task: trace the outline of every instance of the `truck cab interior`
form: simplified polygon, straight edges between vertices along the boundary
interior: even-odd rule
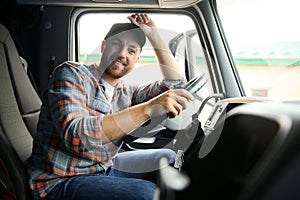
[[[299,76],[300,37],[288,38],[286,43],[280,40],[281,47],[263,39],[263,25],[251,35],[259,35],[246,45],[240,41],[232,42],[232,38],[239,37],[244,38],[235,31],[251,25],[256,25],[256,21],[243,21],[238,25],[236,19],[243,16],[238,8],[242,8],[243,2],[252,13],[267,12],[273,7],[269,0],[264,0],[255,11],[248,1],[243,1],[221,0],[147,0],[141,1],[123,0],[0,0],[0,7],[0,199],[10,199],[27,200],[32,199],[24,163],[32,151],[32,144],[42,103],[42,96],[47,88],[48,80],[56,66],[67,60],[85,63],[98,62],[101,57],[100,47],[102,36],[110,25],[125,18],[132,13],[146,13],[153,17],[189,83],[187,88],[197,99],[177,118],[159,118],[146,123],[124,139],[124,150],[132,151],[140,149],[168,147],[177,152],[180,167],[161,169],[159,180],[160,193],[156,198],[161,200],[184,199],[229,199],[246,200],[259,199],[272,200],[300,198],[298,187],[300,182],[300,109]],[[154,55],[147,42],[137,68],[129,75],[124,78],[124,82],[140,84],[160,79],[161,75]],[[277,23],[284,17],[284,10],[295,7],[296,1],[290,0],[286,2],[275,2],[278,16]],[[264,83],[275,79],[277,84],[272,85]],[[272,24],[271,18],[259,20]],[[231,18],[227,18],[223,9],[230,13]],[[229,20],[235,22],[230,26],[226,26]],[[249,48],[261,48],[250,52]]]

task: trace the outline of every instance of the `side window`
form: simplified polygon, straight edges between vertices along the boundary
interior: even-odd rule
[[[213,93],[207,65],[194,22],[189,16],[181,14],[151,13],[150,16],[154,21],[162,37],[173,53],[183,75],[189,80],[198,75],[204,74],[207,76],[208,82],[199,92],[202,99]],[[131,13],[109,13],[91,12],[83,12],[77,15],[76,19],[73,19],[74,23],[74,28],[73,38],[76,38],[70,48],[74,51],[70,59],[86,64],[99,63],[101,57],[101,53],[100,49],[102,40],[112,24],[122,22],[130,22],[127,18]],[[148,40],[142,50],[140,58],[134,70],[123,78],[123,82],[126,84],[142,84],[163,79],[155,54]],[[176,25],[169,22],[173,22],[176,21]]]
[[[299,62],[300,50],[300,35],[299,16],[299,11],[300,2],[293,0],[287,0],[282,3],[275,3],[271,0],[265,0],[255,1],[251,0],[237,1],[227,1],[217,0],[218,10],[230,49],[242,82],[245,92],[247,96],[264,97],[275,99],[292,99],[300,97],[300,86],[299,82],[300,74]]]

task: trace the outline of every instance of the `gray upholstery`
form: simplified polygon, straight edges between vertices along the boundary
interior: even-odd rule
[[[12,39],[9,33],[5,27],[0,24],[0,38],[1,48],[3,48],[1,56],[1,67],[7,68],[9,71],[9,75],[5,72],[1,73],[1,76],[8,76],[2,86],[1,83],[1,89],[13,91],[18,107],[26,126],[31,134],[34,135],[40,109],[41,103],[40,97],[35,90],[26,72],[22,66],[21,60],[19,56],[18,52]],[[12,88],[9,86],[5,87],[6,81],[12,83]],[[1,91],[1,95],[4,92],[3,95],[7,97],[6,92]],[[0,70],[5,70],[4,68]],[[7,78],[10,77],[10,80]],[[1,98],[1,104],[2,100]]]
[[[33,137],[36,127],[41,104],[41,101],[23,67],[18,53],[14,43],[9,33],[5,27],[0,24],[0,157],[8,170],[12,182],[16,191],[17,199],[31,199],[27,179],[27,174],[25,168],[24,163],[31,153],[32,149]]]
[[[24,161],[31,153],[31,149],[32,137],[23,121],[22,117],[18,108],[18,106],[9,74],[8,69],[6,57],[6,51],[3,45],[1,43],[0,48],[0,87],[1,85],[0,93],[0,122],[4,133],[11,144],[17,152],[20,158]]]

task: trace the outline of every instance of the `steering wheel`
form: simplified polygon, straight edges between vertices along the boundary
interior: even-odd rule
[[[193,101],[195,102],[188,102],[188,108],[184,110],[178,115],[174,118],[167,118],[164,123],[165,127],[171,130],[177,130],[184,129],[188,126],[187,125],[191,123],[192,119],[192,117],[196,112],[199,108],[201,102],[197,101]],[[197,76],[192,79],[186,84],[185,89],[191,93],[196,99],[196,100],[200,100],[202,101],[203,100],[198,98],[197,92],[207,83],[207,79],[204,73],[201,75]]]
[[[168,125],[167,121],[171,121],[177,120],[174,118],[170,118],[170,117],[167,113],[167,115],[160,116],[150,119],[145,122],[139,127],[123,138],[125,142],[129,143],[140,137],[147,135],[147,137],[150,137],[156,134],[153,131],[153,135],[149,134],[146,133],[148,133],[163,121],[166,120],[165,126],[170,129],[171,129],[175,130],[169,126],[173,126],[172,125]],[[191,93],[192,95],[196,96],[196,93],[207,83],[207,79],[204,73],[200,75],[195,77],[186,83],[185,89]],[[187,113],[191,116],[193,113],[191,114]],[[178,116],[175,117],[178,119]],[[177,123],[176,121],[174,122]]]
[[[207,79],[205,75],[206,74],[202,74],[202,75],[197,76],[192,79],[189,81],[187,83],[185,87],[186,90],[190,92],[190,93],[194,95],[195,94],[207,83]]]

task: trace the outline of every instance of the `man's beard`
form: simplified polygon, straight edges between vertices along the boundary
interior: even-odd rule
[[[114,78],[118,78],[117,79],[122,77],[127,74],[127,70],[125,66],[120,72],[113,69],[115,67],[111,66],[109,66],[105,69],[105,73],[109,75]]]

